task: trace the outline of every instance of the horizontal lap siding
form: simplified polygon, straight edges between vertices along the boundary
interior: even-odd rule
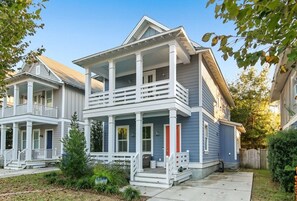
[[[213,115],[214,115],[214,104],[216,101],[215,97],[214,97],[205,81],[203,77],[202,87],[203,85],[202,89],[203,101],[202,100],[203,104],[203,108],[208,112]]]
[[[186,117],[178,116],[178,120],[177,118],[178,123],[181,123],[182,133],[181,131],[181,136],[182,152],[187,152],[185,151],[189,150],[190,160],[190,162],[198,162],[199,158],[199,114],[197,111],[196,113],[192,113],[191,117]]]
[[[198,106],[199,85],[198,82],[198,55],[195,55],[191,57],[191,63],[187,64],[178,64],[177,67],[177,81],[187,89],[189,90],[189,104],[191,107],[196,106]]]
[[[220,145],[221,143],[220,152],[220,158],[225,162],[238,162],[238,157],[236,161],[234,158],[234,126],[230,126],[221,124],[220,127]],[[230,156],[229,154],[230,152]]]
[[[220,138],[219,136],[220,132],[219,128],[219,124],[218,122],[214,122],[211,118],[204,114],[203,115],[203,123],[205,120],[208,124],[209,130],[209,150],[207,154],[204,151],[203,157],[203,162],[205,162],[217,160],[219,159],[220,145]],[[203,147],[204,145],[204,136],[203,138]],[[203,131],[204,133],[204,128]],[[204,150],[204,148],[202,149]]]

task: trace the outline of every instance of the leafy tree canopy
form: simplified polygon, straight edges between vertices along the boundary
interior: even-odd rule
[[[30,44],[30,40],[26,40],[28,36],[33,36],[38,28],[43,28],[44,24],[39,23],[41,19],[40,14],[42,9],[45,8],[43,4],[46,0],[41,0],[40,2],[29,0],[0,0],[0,92],[6,91],[4,79],[13,71],[13,67],[20,61],[25,59],[27,63],[28,62],[34,62],[35,55],[40,54],[45,50],[42,47],[33,52],[32,51],[25,55],[26,50]]]
[[[238,67],[244,67],[253,66],[260,60],[262,65],[266,62],[270,64],[276,64],[281,58],[282,52],[289,51],[288,58],[289,61],[295,62],[297,58],[297,42],[296,38],[297,34],[297,4],[295,0],[246,0],[242,1],[226,0],[221,1],[209,0],[207,6],[211,4],[215,4],[215,17],[223,20],[223,23],[233,22],[235,26],[236,35],[221,35],[213,33],[206,33],[202,39],[205,42],[211,40],[211,46],[219,45],[219,49],[223,54],[224,61],[231,57],[232,57],[237,61]],[[285,65],[280,69],[283,71],[288,71]]]
[[[247,148],[258,148],[265,147],[267,144],[266,139],[267,135],[274,133],[279,127],[279,115],[271,111],[270,106],[270,101],[268,79],[268,67],[265,67],[258,75],[255,67],[251,67],[242,72],[239,79],[229,85],[230,91],[235,103],[235,107],[231,108],[231,120],[237,122],[242,123],[247,132],[241,135],[241,141],[242,147]]]

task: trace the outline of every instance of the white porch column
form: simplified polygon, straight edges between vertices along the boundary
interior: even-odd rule
[[[110,163],[112,160],[112,155],[114,152],[115,136],[115,117],[111,115],[111,116],[108,117],[108,151],[109,159],[108,159]]]
[[[19,103],[19,86],[15,84],[14,87],[14,100],[13,111],[13,115],[16,115],[17,113],[17,106]]]
[[[5,150],[6,150],[6,125],[2,124],[1,127],[1,151],[0,155],[3,155]]]
[[[26,124],[26,160],[32,160],[32,121],[27,121]]]
[[[32,81],[28,81],[27,84],[27,113],[32,113],[33,111],[33,83]]]
[[[174,108],[170,109],[169,110],[169,116],[170,132],[170,155],[173,154],[175,155],[176,153],[176,134],[177,118],[177,110]]]
[[[137,52],[139,53],[136,53],[136,102],[140,102],[141,100],[141,87],[143,83],[143,58],[141,52]]]
[[[85,123],[84,131],[86,143],[87,154],[91,153],[90,152],[90,121],[91,120],[87,119],[86,118]]]
[[[142,151],[143,146],[142,145],[142,137],[143,121],[143,117],[142,113],[138,112],[136,114],[136,153],[140,154],[139,155],[139,167],[138,171],[141,172],[143,172],[143,168]]]
[[[85,109],[88,109],[89,107],[89,97],[91,93],[91,73],[89,68],[86,68],[85,71]]]
[[[6,116],[5,115],[5,109],[7,106],[7,94],[4,94],[2,104],[2,117]]]
[[[13,154],[12,159],[15,160],[17,159],[18,149],[18,138],[19,128],[18,123],[13,123],[13,137],[12,142],[13,140],[12,144]]]
[[[176,81],[177,83],[176,76],[176,46],[175,42],[172,42],[169,46],[169,83],[170,81],[169,85],[170,93],[169,91],[170,97],[175,97],[176,95]]]
[[[115,88],[115,64],[113,60],[112,60],[110,61],[109,62],[109,104],[112,105],[113,103],[113,92]]]

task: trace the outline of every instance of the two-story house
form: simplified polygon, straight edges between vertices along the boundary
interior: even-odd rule
[[[88,148],[90,147],[89,124],[93,119],[104,121],[104,153],[90,153],[94,159],[109,162],[128,159],[130,162],[131,184],[136,185],[166,187],[171,186],[173,182],[181,182],[191,177],[200,178],[207,176],[218,168],[219,160],[223,160],[230,166],[238,166],[238,150],[240,146],[239,136],[244,130],[241,124],[230,122],[230,113],[229,108],[235,106],[230,93],[211,49],[202,47],[189,39],[183,27],[171,29],[146,16],[144,16],[120,46],[90,55],[73,61],[76,64],[86,69],[85,102],[83,114],[86,124],[85,128]],[[103,92],[91,92],[90,81],[93,77],[103,82]],[[144,159],[147,154],[152,157],[151,168],[145,168]],[[158,168],[154,169],[155,163]]]
[[[0,114],[1,136],[1,148],[0,152],[4,159],[4,168],[25,168],[26,166],[41,167],[45,165],[45,162],[56,160],[61,154],[63,147],[61,140],[68,132],[70,125],[71,116],[77,111],[79,122],[83,129],[84,124],[82,116],[82,109],[84,105],[84,90],[85,80],[84,75],[64,65],[44,56],[39,56],[36,63],[30,64],[24,64],[21,70],[10,77],[6,78],[7,88],[7,93],[3,96],[2,107]],[[7,149],[6,144],[6,132],[11,127],[13,131],[12,138],[12,149]],[[95,92],[101,91],[102,87],[101,81],[93,80],[89,90]]]
[[[281,122],[280,123],[281,129],[296,128],[297,126],[297,81],[296,66],[296,62],[289,62],[287,55],[290,51],[286,51],[279,57],[281,58],[279,62],[276,66],[272,82],[271,94],[271,102],[279,101],[279,106]]]

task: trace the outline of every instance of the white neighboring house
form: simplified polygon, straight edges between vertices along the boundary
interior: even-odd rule
[[[238,150],[240,146],[240,133],[245,131],[242,125],[230,121],[230,113],[229,108],[234,105],[231,95],[217,63],[211,49],[202,47],[189,39],[183,27],[171,29],[146,16],[144,16],[120,46],[72,61],[86,70],[85,103],[83,114],[86,124],[85,132],[89,130],[90,121],[97,119],[104,121],[104,152],[99,153],[91,152],[90,154],[93,159],[108,163],[113,162],[120,162],[130,166],[130,183],[134,185],[150,186],[167,188],[175,182],[181,182],[191,177],[199,179],[207,176],[218,168],[219,160],[224,160],[225,164],[231,167],[238,167],[239,161]],[[103,92],[92,93],[90,85],[90,81],[92,76],[104,83]],[[86,132],[87,146],[90,147],[90,133]],[[151,164],[146,162],[151,159]]]
[[[82,110],[84,103],[84,75],[64,65],[44,56],[39,56],[36,63],[32,64],[24,64],[21,71],[6,79],[7,85],[7,92],[2,102],[2,108],[0,114],[1,136],[1,146],[0,154],[4,160],[4,168],[9,169],[21,169],[30,166],[40,167],[44,166],[46,162],[55,161],[61,156],[62,145],[61,140],[68,132],[70,125],[71,116],[76,111],[80,120],[79,124],[83,127],[84,123],[82,120]],[[92,80],[92,89],[90,88],[93,92],[98,92],[102,90],[102,84],[98,81]],[[5,135],[8,128],[13,128],[12,142],[7,142],[11,137]]]
[[[288,62],[287,53],[289,52],[285,52],[280,56],[281,58],[279,62],[276,66],[273,78],[271,92],[271,102],[279,101],[279,106],[281,122],[281,129],[297,128],[297,79],[296,66],[296,62]],[[280,69],[282,65],[285,65],[288,71],[284,72]]]

